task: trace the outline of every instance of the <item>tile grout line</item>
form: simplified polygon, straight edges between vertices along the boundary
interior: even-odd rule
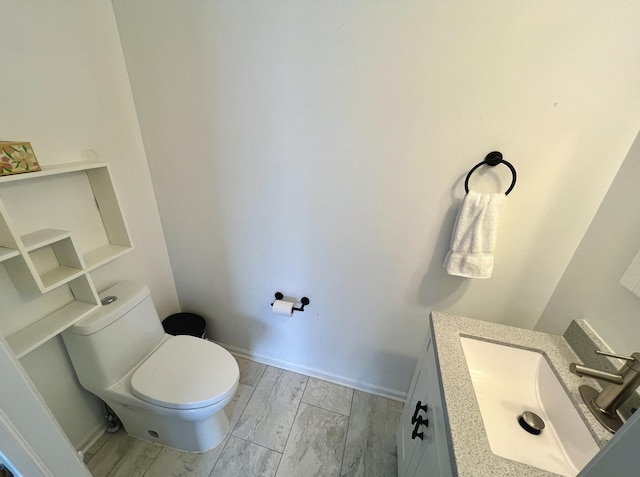
[[[150,443],[156,446],[160,446],[160,450],[159,451],[156,455],[150,462],[146,469],[144,471],[141,477],[145,477],[147,473],[151,468],[156,459],[157,459],[162,452],[164,448],[168,447],[157,443],[152,442]],[[144,442],[151,442],[149,441],[145,441],[141,439],[138,439]],[[137,439],[138,438],[132,437],[133,439]]]
[[[275,472],[274,477],[277,476],[278,471],[282,462],[285,450],[286,450],[293,427],[298,416],[300,411],[300,407],[302,403],[302,399],[306,390],[309,381],[309,377],[307,375],[304,387],[300,400],[297,406],[296,414],[292,422],[281,454],[281,458],[279,462]]]
[[[263,369],[259,379],[258,380],[258,384],[253,388],[257,388],[257,386],[263,377],[265,373],[268,366],[269,365],[263,365],[265,366],[264,369]]]
[[[232,436],[230,432],[228,439],[227,437],[223,447],[217,457],[209,473],[208,472],[208,477],[211,477],[215,468],[228,444]]]
[[[347,430],[345,434],[345,437],[343,446],[343,450],[340,468],[339,472],[339,476],[343,475],[344,462],[346,451],[346,446],[352,415],[353,417],[353,407],[355,396],[356,390],[352,394],[349,413],[347,426]]]
[[[248,385],[249,387],[253,387],[253,391],[246,404],[241,415],[243,414],[249,404],[266,371],[270,367],[279,371],[290,373],[293,373],[287,370],[273,366],[265,365],[265,368],[259,380],[257,385],[255,387]],[[270,450],[278,453],[282,455],[284,452],[284,447],[282,452],[254,442],[251,440],[240,437],[233,434],[233,431],[235,431],[240,423],[241,417],[240,417],[233,430],[231,436],[244,440],[248,442]],[[307,378],[303,391],[303,395],[309,378],[305,375],[300,375]],[[296,411],[296,417],[297,415],[297,409]],[[289,433],[289,435],[291,431],[291,427]],[[301,374],[299,373],[294,373],[295,374]],[[274,387],[278,384],[276,383]],[[299,409],[300,402],[298,406]],[[270,389],[273,390],[273,387]],[[286,448],[286,442],[285,445]]]
[[[237,421],[233,427],[229,426],[228,433],[223,439],[224,444],[213,464],[210,471],[208,474],[209,477],[213,472],[213,471],[229,441],[233,437],[233,432],[237,426],[240,419]],[[255,391],[257,386],[253,386],[246,384],[242,385],[252,388],[252,391],[244,406],[240,412],[241,416],[249,402]],[[160,455],[161,451],[152,461],[151,465],[145,471],[142,477],[145,477],[147,473],[152,466],[155,461]],[[225,412],[223,410],[219,412]],[[262,378],[262,374],[260,378]]]
[[[151,468],[153,464],[160,454],[161,452],[162,454],[162,449],[151,462],[147,468],[142,475],[142,477],[145,477],[147,473]]]
[[[339,412],[321,407],[321,406],[302,401],[301,402],[300,404],[304,403],[308,406],[338,415],[339,416],[350,418],[350,416]]]
[[[247,384],[242,384],[245,386],[251,387],[252,391],[244,406],[240,412],[240,416],[237,421],[233,427],[229,426],[228,432],[229,436],[225,436],[226,441],[220,452],[214,462],[208,475],[210,477],[214,470],[229,442],[233,436],[233,432],[237,426],[243,413],[256,390],[257,386],[251,386]],[[264,369],[263,372],[264,375]]]
[[[265,367],[262,371],[261,375],[257,382],[255,386],[252,386],[248,384],[240,383],[238,384],[243,384],[244,386],[248,386],[252,388],[252,391],[245,404],[242,410],[238,419],[233,428],[229,430],[230,434],[229,439],[231,436],[235,437],[233,433],[237,428],[246,409],[248,405],[256,391],[266,371],[267,365]],[[216,464],[219,459],[219,455],[217,460],[216,458]]]
[[[226,448],[231,438],[232,437],[236,439],[242,440],[250,445],[254,445],[261,448],[274,453],[279,454],[280,458],[278,462],[278,467],[282,459],[283,454],[273,449],[271,449],[262,445],[255,443],[243,438],[235,436],[230,436],[220,454],[217,460],[207,477],[211,477],[215,468],[222,454]],[[276,470],[277,473],[277,467]]]
[[[108,436],[102,444],[92,455],[91,459],[88,460],[83,464],[87,465],[89,461],[95,457],[104,447],[110,440],[117,431],[110,433],[108,433],[105,429],[105,434],[109,435]],[[85,455],[90,454],[88,451]],[[124,428],[121,424],[121,426],[124,431]]]
[[[241,418],[245,411],[257,388],[257,384],[256,386],[252,386],[244,384],[244,386],[248,386],[252,388],[252,391],[246,402],[243,407],[237,422],[235,424],[233,428],[230,427],[229,431],[230,435],[231,436],[237,427],[240,422]]]
[[[98,463],[101,457],[97,456],[103,451],[106,452],[107,444],[113,439],[114,439],[117,434],[120,430],[108,434],[110,434],[106,441],[101,445],[99,449],[88,462],[84,464],[88,467],[89,462],[95,459],[98,457]],[[118,463],[124,458],[124,454],[118,459]],[[125,431],[124,426],[121,426],[121,431],[124,432],[128,436]]]
[[[325,408],[320,405],[310,403],[304,400],[304,392],[303,397],[301,402],[323,410],[331,412],[344,416],[349,417],[350,415],[350,409],[348,410],[349,414],[344,414],[341,412],[330,409]],[[351,408],[351,404],[355,390],[349,387],[327,382],[328,383],[338,387],[341,387],[352,391],[351,395],[350,404]],[[318,378],[314,378],[308,375],[308,380],[315,379],[319,381],[323,381]],[[306,388],[305,391],[306,393]]]
[[[270,448],[261,444],[256,443],[244,438],[236,436],[231,436],[237,439],[242,440],[252,445],[254,445],[275,453],[282,455],[284,453]]]

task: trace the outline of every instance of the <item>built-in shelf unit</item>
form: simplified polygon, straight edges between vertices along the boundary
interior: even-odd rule
[[[82,197],[77,200],[95,200],[101,221],[106,241],[89,250],[80,250],[73,230],[43,228],[19,235],[16,221],[20,218],[12,216],[11,208],[0,198],[0,265],[5,267],[16,288],[25,293],[44,294],[63,286],[69,287],[73,300],[36,321],[25,319],[29,324],[5,337],[14,353],[21,357],[60,333],[101,306],[99,298],[90,275],[91,271],[121,256],[133,248],[107,163],[95,161],[83,161],[73,163],[43,166],[41,171],[0,177],[0,193],[4,184],[20,181],[33,181],[39,178],[75,173],[86,174],[93,197]]]

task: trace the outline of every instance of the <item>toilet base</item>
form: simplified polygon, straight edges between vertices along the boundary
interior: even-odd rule
[[[176,419],[166,415],[161,416],[150,413],[143,409],[129,407],[115,403],[108,403],[120,419],[126,432],[133,437],[160,444],[180,450],[191,452],[205,452],[214,448],[222,442],[230,425],[225,413],[222,409],[211,416],[203,419],[193,420]]]

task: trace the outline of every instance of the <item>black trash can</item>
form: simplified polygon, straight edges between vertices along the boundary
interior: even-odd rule
[[[169,316],[161,322],[166,333],[173,335],[189,335],[201,338],[206,339],[206,321],[202,316],[191,313],[178,313]]]

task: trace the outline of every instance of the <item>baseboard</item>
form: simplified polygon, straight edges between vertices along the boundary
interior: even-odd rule
[[[318,369],[300,365],[269,356],[251,352],[237,347],[218,342],[214,342],[227,350],[232,354],[239,357],[249,359],[264,364],[269,365],[320,379],[340,385],[372,394],[398,401],[404,402],[408,393],[376,385],[355,380],[347,377],[326,372]]]
[[[93,445],[105,434],[106,430],[107,424],[96,427],[95,429],[78,449],[78,452],[80,452],[84,455],[86,455]]]

